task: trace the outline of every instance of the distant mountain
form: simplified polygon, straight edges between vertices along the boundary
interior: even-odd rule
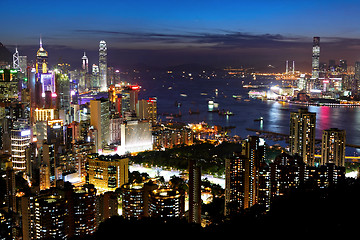
[[[0,42],[0,66],[3,65],[7,65],[12,63],[12,55],[10,51]]]

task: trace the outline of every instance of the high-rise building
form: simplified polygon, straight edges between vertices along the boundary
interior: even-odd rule
[[[26,153],[26,149],[29,145],[31,141],[31,130],[27,123],[19,121],[17,121],[14,125],[12,130],[11,131],[11,156],[13,167],[15,171],[20,171],[27,172]]]
[[[150,121],[153,125],[156,124],[157,118],[157,102],[156,98],[149,98],[148,100],[144,100],[144,99],[138,101],[136,107],[136,115],[141,119],[146,119]]]
[[[92,67],[91,85],[91,87],[94,89],[96,89],[100,87],[99,76],[99,66],[95,64],[93,64]]]
[[[88,56],[87,58],[85,51],[84,54],[82,58],[82,69],[86,72],[84,73],[88,73],[89,69],[88,66],[89,68],[88,63]]]
[[[88,156],[88,168],[87,172],[88,176],[88,182],[94,185],[96,189],[102,192],[105,191],[113,191],[117,188],[128,182],[128,164],[129,160],[127,157],[116,155],[103,155],[93,154]]]
[[[201,195],[201,167],[198,161],[196,160],[189,160],[189,167],[188,165],[189,171],[189,184],[188,182],[189,190],[189,217],[188,221],[191,223],[200,224],[201,222],[201,202],[202,204]]]
[[[118,197],[117,193],[112,191],[108,191],[101,194],[97,196],[97,211],[96,224],[98,227],[100,223],[113,216],[117,216],[118,214]]]
[[[299,109],[299,112],[292,112],[290,115],[290,134],[289,138],[290,142],[290,153],[293,155],[297,154],[301,156],[304,162],[308,165],[315,165],[315,137],[316,117],[316,113],[308,112],[308,109]]]
[[[150,192],[149,216],[153,218],[160,218],[165,220],[171,218],[179,218],[183,217],[184,211],[184,194],[180,193],[180,191],[168,188],[163,188],[161,189],[157,189]]]
[[[243,146],[241,154],[237,153],[234,157],[230,158],[225,161],[225,173],[226,177],[225,184],[225,215],[232,215],[240,212],[257,204],[263,206],[265,211],[268,210],[270,203],[270,177],[268,168],[265,160],[266,158],[264,140],[256,136],[251,136],[242,143]]]
[[[102,91],[106,91],[108,90],[107,77],[107,49],[106,42],[103,40],[101,40],[99,46],[99,73],[100,81],[99,79],[100,85],[100,90]]]
[[[136,85],[130,85],[124,87],[121,93],[122,97],[121,99],[122,101],[121,105],[122,109],[121,113],[124,119],[125,117],[126,119],[126,113],[133,112],[131,113],[136,113],[136,109],[138,101],[138,95],[140,88],[140,86]]]
[[[12,163],[9,159],[6,163],[5,168],[6,166],[6,191],[5,196],[6,206],[8,210],[8,212],[11,212],[15,213],[16,211],[16,189],[15,178],[15,174],[14,170],[12,166]]]
[[[271,194],[271,198],[273,199],[280,196],[284,196],[289,193],[290,190],[297,188],[300,184],[304,183],[305,177],[305,165],[301,157],[297,155],[295,156],[290,155],[284,152],[276,157],[274,161],[270,165],[270,170]]]
[[[313,40],[312,58],[312,78],[317,79],[319,78],[320,63],[319,59],[320,55],[320,37],[314,37]]]
[[[121,124],[121,144],[117,148],[118,154],[122,155],[128,153],[133,153],[145,151],[153,149],[152,136],[152,124],[148,121],[144,121],[134,120],[132,121],[126,121]]]
[[[40,46],[37,52],[36,57],[36,62],[35,66],[36,74],[38,75],[37,79],[40,79],[40,75],[44,73],[44,74],[48,73],[48,53],[43,47],[42,43],[42,39],[40,37]]]
[[[95,139],[95,143],[96,151],[98,152],[99,150],[104,148],[109,144],[110,140],[109,124],[110,122],[110,103],[108,99],[102,98],[101,99],[93,100],[90,101],[90,125],[94,127],[96,129],[97,133],[97,139]]]
[[[123,185],[120,192],[122,200],[122,215],[127,219],[138,219],[144,217],[149,217],[149,195],[151,191],[157,189],[158,185],[151,182],[145,183],[128,183]]]
[[[333,128],[329,129],[323,130],[322,141],[322,143],[321,166],[330,163],[337,165],[335,166],[340,166],[345,167],[345,152],[346,134],[345,130],[341,130],[336,128]]]

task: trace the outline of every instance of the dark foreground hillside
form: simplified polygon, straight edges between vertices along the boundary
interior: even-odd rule
[[[305,188],[294,191],[287,198],[279,199],[272,204],[271,211],[265,215],[258,212],[256,207],[243,214],[224,221],[220,224],[203,228],[189,224],[185,221],[179,220],[167,221],[166,223],[154,219],[132,220],[133,221],[125,220],[121,217],[114,217],[101,224],[95,235],[85,238],[94,240],[113,239],[122,239],[127,234],[138,239],[144,238],[151,239],[157,239],[177,237],[185,237],[193,235],[208,237],[223,237],[235,234],[242,236],[267,237],[274,236],[282,238],[315,237],[333,237],[338,236],[342,237],[351,236],[357,231],[360,212],[360,180],[349,180],[345,183],[328,190],[309,190]]]

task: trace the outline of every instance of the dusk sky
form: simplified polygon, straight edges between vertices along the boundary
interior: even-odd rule
[[[286,60],[294,61],[300,70],[310,70],[311,64],[312,36],[321,36],[321,49],[320,62],[326,62],[330,59],[338,60],[346,59],[349,65],[353,65],[355,60],[360,60],[360,29],[357,25],[360,20],[360,2],[347,0],[339,1],[305,1],[216,1],[210,0],[187,1],[142,1],[108,1],[72,1],[68,0],[54,1],[2,0],[0,18],[2,23],[0,41],[12,52],[17,45],[21,55],[27,55],[29,59],[34,59],[38,48],[40,35],[42,36],[44,47],[49,53],[49,62],[54,64],[58,61],[70,62],[74,67],[80,66],[82,54],[85,50],[91,64],[97,63],[99,40],[107,41],[109,65],[119,67],[138,63],[159,66],[193,63],[220,66],[249,66],[262,67],[269,64],[280,68],[284,67]]]

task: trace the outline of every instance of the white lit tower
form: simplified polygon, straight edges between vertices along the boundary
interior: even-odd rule
[[[314,37],[313,40],[312,60],[312,77],[313,79],[317,79],[319,78],[320,62],[319,64],[320,50],[320,37]]]
[[[101,40],[99,46],[99,65],[100,87],[100,91],[107,91],[107,49],[106,42],[103,40]]]
[[[19,59],[19,53],[17,47],[16,50],[14,54],[13,55],[13,68],[17,70],[20,70]]]
[[[87,58],[85,51],[84,54],[82,58],[82,69],[85,70],[85,71],[87,74],[89,69],[88,66],[88,56]]]

